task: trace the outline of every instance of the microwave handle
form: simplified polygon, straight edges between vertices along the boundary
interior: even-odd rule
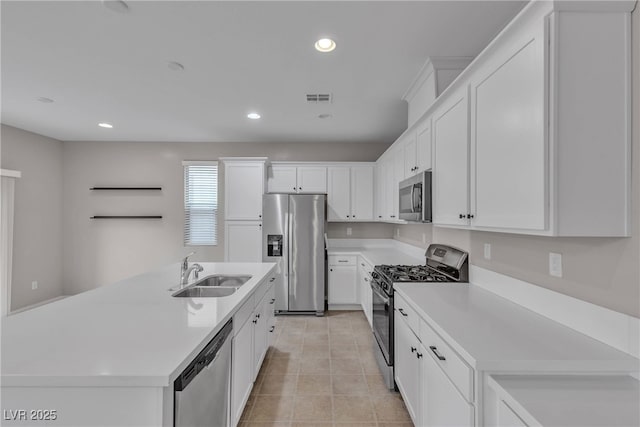
[[[411,212],[414,213],[415,213],[414,193],[415,188],[415,184],[413,185],[411,185],[411,190],[410,197],[411,203],[410,201],[411,208]]]

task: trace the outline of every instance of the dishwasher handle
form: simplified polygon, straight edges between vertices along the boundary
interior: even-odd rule
[[[183,371],[180,375],[174,382],[174,391],[176,392],[183,391],[196,376],[201,371],[215,360],[221,348],[227,339],[231,334],[233,329],[232,320],[229,320],[221,330],[216,335],[194,359]]]

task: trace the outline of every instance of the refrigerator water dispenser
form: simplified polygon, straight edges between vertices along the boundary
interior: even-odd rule
[[[267,235],[267,255],[271,257],[282,257],[282,247],[283,235]]]

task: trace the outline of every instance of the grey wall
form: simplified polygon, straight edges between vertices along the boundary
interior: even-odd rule
[[[222,157],[265,156],[272,160],[325,161],[373,161],[387,148],[387,144],[354,144],[228,143],[64,142],[64,209],[65,255],[63,272],[66,294],[73,294],[118,280],[177,260],[192,249],[183,247],[183,175],[182,160],[212,160]],[[219,199],[220,205],[218,247],[196,247],[197,255],[192,259],[203,261],[223,261],[224,255],[223,203],[224,199],[224,174],[221,166]],[[89,188],[98,185],[151,185],[163,187],[161,192],[139,192],[123,194],[119,192],[90,192]],[[89,217],[96,214],[161,214],[164,218],[158,221],[133,220],[129,221],[90,220]],[[390,236],[383,225],[363,228],[360,224],[354,224],[354,237],[371,233],[379,237]],[[329,230],[330,237],[338,237],[346,229],[337,224]]]
[[[13,310],[62,295],[62,185],[63,151],[61,142],[56,140],[8,126],[2,125],[0,135],[2,141],[1,156],[2,168],[22,171],[22,177],[16,180],[15,195],[13,264],[11,298],[11,309]],[[31,281],[38,281],[38,289],[32,290]]]

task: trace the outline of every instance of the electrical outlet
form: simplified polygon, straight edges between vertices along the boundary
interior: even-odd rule
[[[427,237],[426,233],[422,233],[422,243],[425,244],[427,243]]]
[[[491,258],[491,244],[487,243],[485,243],[484,246],[484,258],[488,260],[492,259]]]
[[[31,289],[34,290],[38,289],[38,282],[36,281],[32,281],[31,285]]]
[[[562,271],[562,255],[558,253],[549,252],[549,274],[552,276],[561,278],[563,274]]]
[[[398,228],[396,228],[396,236],[399,237],[400,235],[400,229]]]
[[[346,230],[346,232],[347,236],[351,236],[352,234],[352,229],[351,227],[347,227]]]

